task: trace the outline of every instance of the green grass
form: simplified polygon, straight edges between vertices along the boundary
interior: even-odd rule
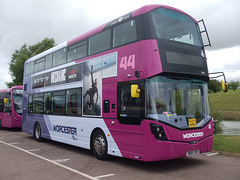
[[[229,154],[240,156],[240,136],[238,135],[214,135],[214,139],[213,150],[218,151]]]
[[[223,114],[224,118],[224,120],[240,120],[240,89],[235,90],[237,91],[230,90],[226,93],[222,92],[214,93],[209,94],[209,104],[210,102],[211,111],[214,110],[216,110]]]

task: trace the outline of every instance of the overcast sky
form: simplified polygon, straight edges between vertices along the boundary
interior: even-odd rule
[[[182,10],[194,17],[196,20],[204,19],[211,40],[212,47],[206,47],[209,72],[224,71],[228,81],[235,80],[240,80],[240,16],[240,0],[118,0],[120,1],[112,0],[0,0],[0,85],[0,89],[6,88],[5,82],[11,81],[11,77],[9,73],[9,63],[13,52],[21,47],[25,43],[28,45],[33,45],[42,40],[46,37],[50,38],[54,38],[57,44],[68,40],[92,29],[147,4],[160,4],[172,6]]]

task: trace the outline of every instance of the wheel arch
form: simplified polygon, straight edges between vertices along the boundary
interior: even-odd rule
[[[104,134],[107,140],[107,137],[105,133],[100,127],[97,127],[93,129],[90,136],[90,149],[92,152],[92,145],[91,147],[92,144],[93,136],[96,131],[102,131]]]

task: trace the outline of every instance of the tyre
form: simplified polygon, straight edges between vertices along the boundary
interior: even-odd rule
[[[41,136],[41,127],[39,123],[37,122],[34,127],[34,136],[35,140],[39,142],[43,141],[43,138]]]
[[[95,131],[92,137],[91,144],[91,148],[94,155],[97,159],[102,160],[107,160],[109,157],[107,153],[108,147],[107,140],[105,135],[102,130],[98,130],[96,131]]]

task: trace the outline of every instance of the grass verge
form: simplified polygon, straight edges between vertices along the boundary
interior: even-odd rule
[[[231,155],[240,156],[240,136],[238,135],[214,135],[214,139],[213,150],[215,151],[219,151],[220,153],[227,154]]]
[[[235,90],[237,91],[230,90],[226,93],[222,92],[214,93],[209,94],[209,104],[210,102],[211,111],[217,110],[217,111],[221,112],[222,115],[223,113],[224,120],[233,120],[240,121],[240,105],[239,101],[240,97],[240,89]]]

